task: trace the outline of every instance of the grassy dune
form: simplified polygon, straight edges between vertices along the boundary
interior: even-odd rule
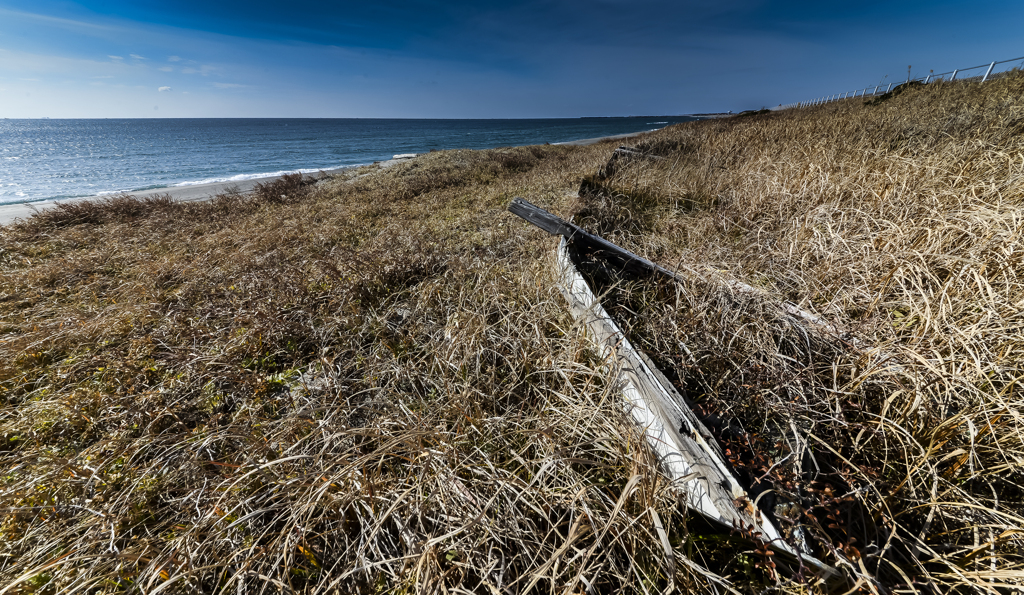
[[[686,513],[621,404],[614,380],[569,315],[552,277],[553,239],[504,212],[512,196],[522,196],[679,272],[680,284],[593,276],[607,306],[706,418],[759,503],[792,538],[850,576],[849,586],[865,592],[1004,592],[1024,583],[1024,420],[1021,416],[1024,286],[1018,275],[1024,250],[1024,77],[991,82],[928,85],[867,106],[860,101],[681,125],[643,136],[636,146],[654,158],[607,163],[615,144],[437,152],[388,169],[365,168],[316,185],[291,179],[203,204],[122,198],[55,209],[0,233],[0,592],[78,592],[601,593],[817,591],[812,574],[779,574],[765,552]],[[788,313],[785,301],[821,317],[817,323]]]
[[[868,106],[859,102],[678,128],[644,140],[638,147],[666,159],[633,161],[586,183],[578,222],[679,270],[686,280],[677,287],[619,284],[610,299],[640,345],[675,373],[680,386],[714,419],[733,420],[717,428],[742,472],[765,493],[761,503],[775,509],[783,528],[800,528],[828,561],[877,580],[879,589],[909,582],[938,591],[998,588],[1020,583],[1024,469],[1020,400],[1024,386],[1021,349],[1024,345],[1024,179],[1024,80],[1016,78],[996,86],[951,85],[914,89]],[[778,307],[787,301],[824,318],[824,324],[812,324]],[[735,281],[754,285],[755,291],[737,291]]]

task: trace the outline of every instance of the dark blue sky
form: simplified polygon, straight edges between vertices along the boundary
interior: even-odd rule
[[[127,1],[0,0],[0,117],[232,117],[563,117],[613,115],[658,115],[747,109],[798,101],[905,77],[908,63],[916,75],[1024,56],[1024,3],[1004,1],[821,2],[753,0],[706,2],[650,0],[561,0],[518,2],[453,1],[363,2],[167,0]]]

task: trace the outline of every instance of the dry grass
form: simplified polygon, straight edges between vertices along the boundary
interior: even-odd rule
[[[705,585],[712,580],[686,559],[666,560],[655,529],[661,523],[678,544],[686,538],[685,518],[591,353],[571,325],[549,271],[551,240],[503,211],[514,193],[528,193],[554,205],[569,200],[581,172],[595,169],[611,149],[605,146],[438,153],[354,179],[305,187],[290,179],[247,196],[224,196],[209,204],[146,203],[124,198],[48,212],[3,232],[0,456],[2,460],[0,582],[16,592],[456,592],[549,590],[553,587],[632,592],[659,585]]]
[[[668,159],[625,162],[608,178],[587,177],[606,163],[614,145],[438,152],[383,170],[370,169],[311,186],[294,179],[205,204],[117,199],[45,213],[0,234],[0,592],[201,592],[632,593],[806,590],[801,577],[779,577],[749,545],[686,514],[622,407],[609,375],[567,314],[550,269],[554,241],[503,211],[515,194],[561,213],[665,264],[684,263],[693,274],[681,284],[619,283],[607,297],[634,337],[713,421],[719,435],[767,507],[830,562],[848,569],[862,591],[1003,591],[1022,582],[1021,414],[1022,293],[1020,279],[1024,79],[1009,78],[987,84],[929,85],[870,107],[857,102],[680,126],[644,137],[640,148]],[[839,329],[839,334],[795,319],[777,306],[784,299],[815,311]],[[732,278],[759,287],[757,294],[730,290]]]
[[[638,147],[665,160],[633,160],[616,168],[611,177],[588,179],[577,222],[679,270],[687,280],[677,286],[620,285],[610,301],[644,347],[675,373],[680,387],[708,413],[741,469],[783,526],[802,531],[818,555],[863,577],[862,588],[932,591],[989,592],[1024,586],[1024,429],[1020,399],[1024,389],[1024,280],[1021,276],[1024,243],[1024,78],[1015,76],[990,85],[950,84],[912,89],[872,106],[857,102],[678,127],[650,137]],[[825,325],[809,324],[778,307],[786,300],[825,318]],[[737,291],[730,280],[754,285],[758,293]]]

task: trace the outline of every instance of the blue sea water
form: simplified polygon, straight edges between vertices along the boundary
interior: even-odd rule
[[[474,149],[552,143],[650,130],[695,119],[685,116],[514,120],[303,119],[174,119],[0,120],[0,204],[111,194],[204,183],[251,179],[298,171],[309,172],[370,163],[391,158],[395,154],[462,148]]]

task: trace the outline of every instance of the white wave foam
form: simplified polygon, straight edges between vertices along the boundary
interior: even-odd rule
[[[185,187],[209,184],[227,183],[277,177],[289,174],[310,174],[322,171],[329,171],[359,167],[369,165],[369,163],[359,163],[322,168],[306,168],[294,170],[249,174],[243,174],[227,177],[210,178],[202,180],[182,182],[168,185],[156,185],[140,188],[129,188],[101,191],[90,194],[56,196],[43,198],[29,198],[25,192],[18,192],[11,194],[7,192],[0,193],[4,198],[0,198],[0,205],[34,203],[44,203],[72,198],[77,199],[86,199],[90,197],[103,197],[128,194],[178,187]],[[18,186],[21,184],[13,183],[6,186]],[[4,185],[0,179],[0,189]],[[87,184],[87,186],[94,186],[94,184]]]

